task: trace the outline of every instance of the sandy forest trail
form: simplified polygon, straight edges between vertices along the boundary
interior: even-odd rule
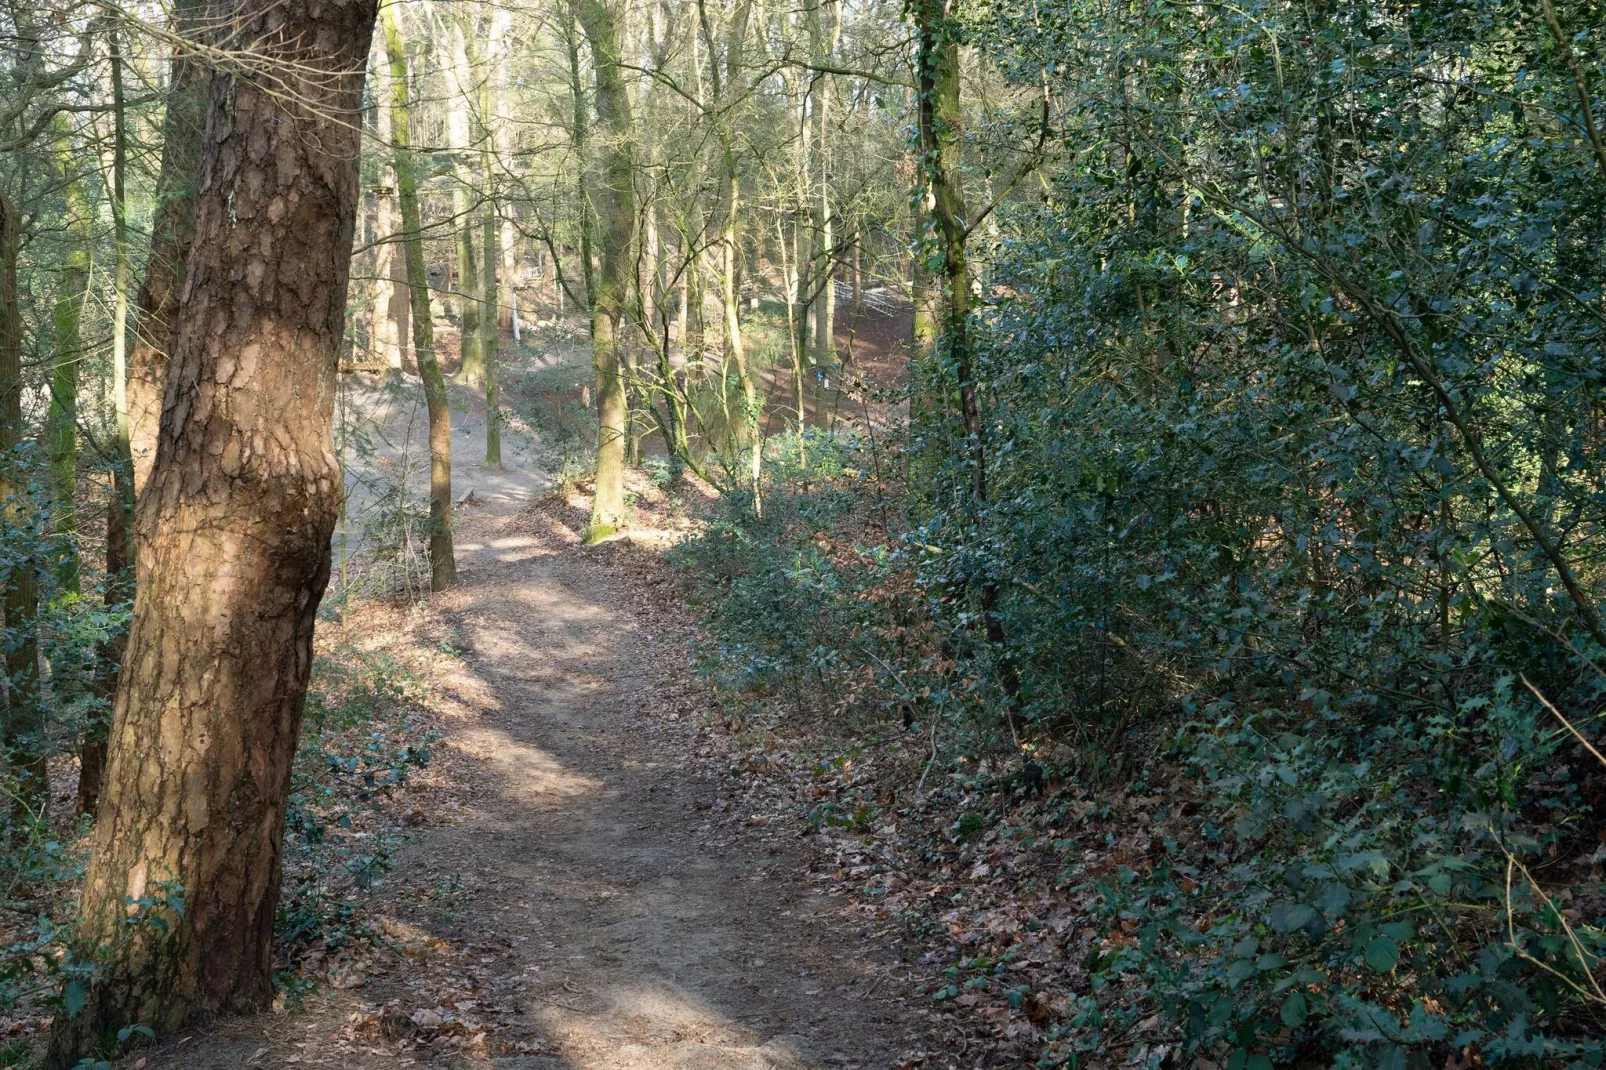
[[[905,988],[869,933],[808,887],[797,836],[725,822],[717,769],[699,758],[698,693],[687,664],[685,613],[658,552],[625,541],[587,550],[577,545],[585,502],[549,498],[517,515],[470,517],[460,533],[460,587],[431,601],[427,631],[457,652],[438,687],[452,703],[439,750],[461,792],[451,804],[412,815],[419,828],[394,871],[366,901],[391,947],[322,986],[301,1011],[227,1020],[149,1052],[148,1070],[297,1066],[491,1065],[536,1070],[746,1070],[904,1067],[921,1044],[921,1022],[892,994]]]

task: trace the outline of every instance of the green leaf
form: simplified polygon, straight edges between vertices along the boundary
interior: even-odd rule
[[[1414,938],[1415,933],[1414,926],[1407,921],[1384,924],[1381,928],[1381,933],[1398,941],[1406,941]]]
[[[87,990],[82,982],[74,980],[65,985],[62,995],[62,1008],[67,1017],[72,1018],[78,1016],[84,1008],[87,1002]]]
[[[1289,907],[1283,919],[1283,932],[1294,932],[1306,926],[1315,916],[1315,910],[1310,905],[1299,903]]]
[[[1364,952],[1365,962],[1378,973],[1388,973],[1397,965],[1399,958],[1399,950],[1397,942],[1389,936],[1377,936],[1367,944]]]
[[[1293,992],[1286,998],[1281,1007],[1280,1014],[1282,1023],[1290,1028],[1297,1028],[1306,1021],[1308,1014],[1308,1005],[1305,996],[1299,992]]]
[[[1273,1070],[1273,1065],[1269,1057],[1263,1054],[1259,1054],[1249,1058],[1246,1065],[1245,1070]]]

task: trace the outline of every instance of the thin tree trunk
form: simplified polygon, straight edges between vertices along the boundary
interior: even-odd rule
[[[80,939],[111,950],[81,1015],[59,1015],[51,1032],[50,1067],[69,1067],[120,1026],[138,1022],[164,1033],[202,1015],[262,1008],[271,996],[271,940],[279,891],[285,806],[308,678],[317,608],[327,582],[341,486],[331,427],[355,215],[364,62],[375,13],[374,0],[276,0],[235,16],[256,49],[285,73],[296,96],[271,92],[248,78],[221,76],[213,80],[196,209],[196,238],[177,319],[156,465],[141,501],[137,525],[151,568],[137,594],[125,673],[118,694],[105,788],[84,883]],[[130,902],[164,924],[129,926]]]
[[[115,422],[113,477],[113,510],[121,520],[118,531],[108,540],[108,577],[119,574],[128,563],[128,549],[133,546],[132,529],[135,495],[128,390],[127,325],[130,268],[127,231],[126,164],[127,134],[120,43],[114,30],[110,39],[111,62],[110,67],[114,99],[113,184],[112,206],[114,241],[113,390]],[[114,548],[122,550],[121,559],[114,562],[111,558]]]
[[[470,144],[472,129],[470,107],[475,45],[473,8],[467,3],[458,5],[451,17],[452,65],[447,128],[452,150],[454,225],[458,265],[457,300],[459,315],[461,362],[457,377],[470,386],[480,388],[484,386],[485,372],[480,330],[480,305],[479,252],[474,244],[478,213],[475,208],[476,193],[471,185],[474,168],[471,163]]]
[[[494,75],[488,72],[483,80],[480,99],[481,145],[482,248],[484,255],[480,317],[487,425],[485,467],[496,471],[502,467],[501,453],[498,370],[499,280],[500,240],[495,191],[495,128],[490,124],[494,114],[492,82]],[[491,15],[485,60],[493,68],[500,68],[500,45],[507,13],[502,11]]]
[[[139,565],[133,519],[141,472],[132,454],[135,431],[141,434],[146,473],[156,454],[156,434],[165,388],[168,352],[178,290],[192,237],[194,177],[200,154],[204,78],[198,69],[184,62],[175,67],[164,134],[174,139],[165,145],[157,191],[166,191],[172,200],[160,202],[153,224],[147,278],[138,299],[139,315],[131,361],[125,348],[129,267],[125,200],[126,134],[120,46],[115,32],[111,35],[114,136],[113,163],[114,279],[113,396],[116,423],[110,494],[106,516],[106,578],[103,599],[108,607],[132,602]],[[118,690],[127,634],[117,634],[99,651],[100,667],[94,687],[101,709],[87,721],[81,745],[77,806],[80,813],[96,815],[107,761],[108,718]],[[181,25],[193,30],[205,1],[192,1],[175,13]],[[137,423],[131,405],[139,405]]]
[[[395,371],[402,369],[402,346],[405,330],[402,322],[407,298],[396,282],[397,267],[396,246],[392,240],[395,232],[394,174],[382,156],[377,162],[380,170],[375,197],[374,226],[374,293],[369,315],[369,360]],[[391,144],[391,95],[383,41],[376,37],[370,69],[374,75],[373,95],[376,102],[375,134],[380,144]]]
[[[597,379],[599,418],[598,452],[592,515],[587,537],[593,543],[621,529],[627,521],[624,500],[623,475],[627,414],[621,371],[621,346],[627,342],[626,311],[630,265],[629,248],[634,226],[634,170],[630,106],[621,64],[621,33],[617,20],[602,0],[574,0],[575,12],[589,41],[596,70],[598,120],[605,140],[600,220],[601,264],[592,313],[593,360]]]
[[[384,7],[384,29],[392,92],[391,120],[398,199],[411,303],[411,319],[414,351],[425,393],[428,412],[431,470],[430,519],[431,590],[440,591],[452,585],[456,579],[452,524],[450,414],[445,383],[435,354],[427,272],[424,257],[415,165],[410,144],[409,101],[406,55],[400,28],[398,6],[390,3]]]
[[[862,233],[857,233],[853,236],[852,255],[852,282],[854,298],[853,307],[853,325],[852,329],[856,329],[863,312]]]
[[[593,260],[593,231],[595,215],[590,186],[586,179],[589,172],[589,147],[590,133],[589,106],[580,68],[580,32],[577,28],[575,6],[571,3],[566,6],[568,17],[565,27],[572,105],[570,136],[575,158],[576,201],[580,211],[579,229],[581,270],[587,313],[595,306],[596,281]],[[561,283],[556,283],[561,312],[563,296]]]
[[[82,356],[81,318],[88,291],[93,234],[93,216],[74,157],[70,128],[64,115],[57,116],[54,152],[66,207],[65,233],[70,244],[59,279],[58,295],[52,310],[55,348],[46,431],[52,499],[52,523],[55,540],[55,582],[63,593],[77,594],[80,588],[76,509],[77,397]]]
[[[796,279],[795,291],[797,343],[806,363],[813,364],[812,332],[813,304],[816,289],[813,275],[815,248],[809,161],[811,151],[812,129],[809,113],[811,88],[800,80],[795,103],[798,135],[794,164],[794,179],[798,209],[795,214],[793,234],[793,255]]]
[[[797,305],[790,290],[786,304],[788,348],[792,364],[792,389],[796,424],[795,429],[801,443],[806,423],[803,337],[795,322],[795,312]],[[789,253],[785,222],[777,219],[778,242],[783,274],[788,281],[789,288],[795,285],[794,269]]]
[[[10,559],[4,573],[7,677],[2,733],[9,763],[17,780],[17,794],[13,801],[14,821],[43,815],[48,796],[48,780],[43,745],[43,708],[40,702],[36,638],[37,588],[33,562],[24,554]],[[15,530],[28,525],[25,502],[28,475],[19,469],[18,449],[25,436],[22,411],[22,356],[23,328],[17,290],[17,264],[20,218],[13,202],[0,194],[0,512],[7,527]]]
[[[940,380],[946,382],[949,369],[957,381],[964,457],[970,470],[969,511],[971,524],[976,524],[987,503],[985,435],[976,394],[968,328],[972,273],[965,246],[968,224],[960,167],[962,121],[957,32],[941,0],[918,0],[910,7],[915,21],[919,148],[917,179],[921,184],[918,199],[926,214],[939,266],[928,284],[935,307],[935,347]],[[981,621],[1007,701],[1007,722],[1017,738],[1024,730],[1021,683],[999,612],[997,581],[985,576],[980,583]],[[917,303],[917,332],[922,328]]]
[[[831,76],[821,72],[814,81],[814,142],[821,240],[819,253],[823,277],[815,308],[814,357],[816,366],[824,368],[834,364],[833,343],[835,312],[835,268],[837,255],[830,197],[831,187],[827,135],[830,104]],[[835,51],[840,25],[839,17],[826,26],[826,1],[822,0],[812,9],[811,34],[817,63],[824,64]]]
[[[483,276],[483,299],[481,322],[482,342],[481,346],[485,369],[486,441],[485,467],[494,470],[502,468],[501,454],[498,367],[499,348],[498,327],[498,265],[495,257],[486,255]],[[497,225],[494,203],[488,198],[483,210],[484,220],[483,226],[484,248],[488,250],[496,249]]]
[[[146,275],[136,300],[135,334],[127,362],[128,445],[133,484],[126,489],[137,498],[153,467],[166,384],[169,353],[180,291],[193,239],[195,190],[205,126],[207,71],[183,50],[175,50],[171,62],[160,171],[157,180]],[[117,692],[126,634],[122,632],[102,648],[95,692],[106,712],[90,718],[81,745],[77,805],[80,813],[95,814],[105,767],[109,713]],[[134,588],[127,571],[134,562],[130,513],[125,504],[124,484],[129,480],[114,465],[112,499],[107,508],[105,605],[132,602]],[[179,0],[174,9],[174,28],[189,40],[200,37],[212,0]]]
[[[128,358],[127,405],[134,494],[140,493],[154,464],[174,319],[193,236],[195,190],[204,132],[208,70],[184,50],[175,50],[171,63],[166,113],[162,133],[162,161],[154,195],[155,209],[145,278],[137,298],[136,332]],[[208,12],[216,0],[178,0],[174,9],[174,29],[189,40],[204,33]]]

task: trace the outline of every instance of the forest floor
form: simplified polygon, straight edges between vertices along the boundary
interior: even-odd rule
[[[1023,1065],[1042,1009],[971,995],[935,1004],[943,943],[976,937],[949,917],[918,933],[908,928],[909,909],[928,915],[956,891],[949,850],[922,851],[919,826],[946,827],[950,815],[922,803],[907,830],[823,828],[805,814],[822,799],[913,785],[926,759],[923,737],[868,750],[810,724],[729,717],[694,671],[697,624],[667,550],[697,528],[714,492],[695,483],[667,493],[640,470],[630,471],[630,535],[592,548],[580,545],[590,498],[557,471],[563,437],[512,427],[505,444],[509,472],[483,471],[484,419],[469,391],[454,388],[454,497],[473,489],[457,525],[458,586],[426,600],[349,597],[323,616],[318,641],[323,660],[400,676],[389,717],[323,730],[302,768],[317,769],[320,745],[350,755],[384,734],[430,747],[431,759],[403,784],[378,790],[323,835],[361,852],[386,841],[387,864],[363,875],[326,860],[287,863],[286,909],[319,915],[310,937],[281,950],[274,1010],[193,1029],[117,1061],[131,1070],[489,1065],[527,1070],[896,1070]],[[509,355],[504,398],[533,424],[570,419],[583,408],[584,350],[558,330]],[[352,426],[371,436],[362,456],[348,455],[359,480],[418,479],[423,420],[408,391],[356,383]],[[878,388],[900,373],[905,313],[838,327],[855,345],[848,375]],[[983,865],[963,887],[987,884],[1000,871]],[[377,499],[358,487],[358,517]]]
[[[484,411],[469,389],[454,386],[454,498],[474,492],[457,529],[459,586],[416,606],[362,599],[320,626],[320,649],[393,662],[423,686],[408,731],[438,733],[433,760],[404,787],[383,792],[347,837],[391,836],[402,842],[389,872],[362,888],[344,874],[330,881],[352,920],[279,964],[290,995],[272,1012],[193,1030],[118,1063],[158,1070],[299,1066],[380,1067],[456,1063],[529,1068],[739,1070],[927,1066],[929,1019],[906,999],[909,977],[863,917],[807,879],[809,846],[794,827],[733,814],[728,741],[691,669],[693,622],[662,551],[683,536],[701,502],[673,499],[634,472],[632,537],[588,549],[579,544],[590,503],[581,491],[555,491],[553,437],[505,429],[505,472],[483,470]],[[357,534],[388,480],[403,479],[421,491],[428,449],[418,389],[355,378],[349,385],[352,533]],[[583,378],[585,349],[551,330],[508,362],[510,409],[548,418]]]
[[[288,1012],[225,1020],[211,1030],[193,1030],[139,1057],[147,1070],[299,1066],[384,1067],[420,1064],[711,1070],[939,1065],[922,1059],[929,1022],[908,1002],[905,970],[849,907],[810,888],[797,829],[732,821],[725,753],[688,660],[690,622],[660,548],[686,524],[681,506],[641,479],[634,538],[587,549],[579,544],[589,505],[583,495],[553,495],[518,511],[470,510],[459,533],[460,585],[418,609],[371,603],[324,630],[322,644],[358,643],[428,672],[431,717],[441,737],[428,770],[383,800],[377,820],[410,831],[389,875],[346,896],[374,935],[327,957],[315,949],[286,970],[317,985]]]

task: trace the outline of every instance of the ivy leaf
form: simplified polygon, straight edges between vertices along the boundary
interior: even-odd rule
[[[76,980],[68,982],[62,993],[62,1009],[68,1018],[77,1017],[83,1010],[87,1002],[87,990],[82,982]]]
[[[1280,1018],[1284,1025],[1290,1028],[1297,1028],[1306,1021],[1308,1014],[1308,1005],[1305,996],[1299,992],[1293,992],[1284,1001],[1280,1009]]]
[[[1372,969],[1379,973],[1387,973],[1393,970],[1399,959],[1399,950],[1397,942],[1389,936],[1377,936],[1366,945],[1364,953],[1365,960]]]
[[[1275,905],[1271,911],[1270,922],[1273,929],[1280,933],[1289,933],[1299,930],[1309,923],[1315,916],[1315,910],[1311,906],[1302,903],[1284,902]]]

